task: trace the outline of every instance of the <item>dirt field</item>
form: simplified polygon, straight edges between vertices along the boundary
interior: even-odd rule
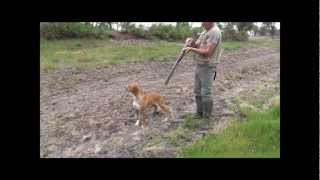
[[[40,157],[97,157],[102,158],[109,157],[113,158],[126,157],[176,157],[178,149],[173,146],[165,146],[160,149],[145,147],[155,136],[175,130],[179,124],[183,123],[183,115],[194,111],[195,107],[193,92],[193,86],[194,66],[191,60],[187,58],[181,63],[167,86],[164,85],[164,81],[175,59],[164,61],[148,61],[115,65],[109,68],[81,71],[67,69],[41,74],[40,87],[40,124],[41,128],[40,135]],[[227,104],[239,93],[245,91],[251,91],[262,82],[280,81],[280,54],[279,49],[263,48],[251,48],[223,54],[214,83],[214,114],[215,122],[212,127],[213,131],[219,132],[227,126],[229,117],[235,114],[227,108]],[[164,95],[172,108],[176,118],[165,122],[161,122],[162,117],[158,117],[150,124],[151,128],[147,130],[134,126],[135,120],[131,115],[132,98],[124,87],[133,80],[139,80],[143,88],[150,90],[158,90]],[[192,142],[203,135],[204,131],[194,131],[188,141]]]

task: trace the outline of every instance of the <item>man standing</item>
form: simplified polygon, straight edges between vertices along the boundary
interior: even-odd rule
[[[213,103],[212,96],[212,86],[214,78],[216,71],[216,67],[219,62],[219,55],[221,48],[221,32],[217,26],[214,22],[202,22],[202,26],[204,30],[200,35],[196,42],[192,44],[192,38],[187,38],[186,42],[189,47],[185,48],[186,53],[190,52],[194,52],[194,60],[196,64],[194,89],[195,97],[197,107],[196,118],[202,118],[208,123],[210,118],[212,114]]]

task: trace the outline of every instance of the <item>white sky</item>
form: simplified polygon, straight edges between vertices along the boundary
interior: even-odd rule
[[[147,27],[149,27],[153,24],[158,24],[161,22],[132,22],[137,25],[137,26],[141,24]],[[190,22],[192,27],[199,27],[201,26],[201,22]],[[175,22],[162,22],[160,23],[166,24],[170,24],[174,25],[177,23]],[[276,26],[278,30],[280,27],[280,22],[276,22],[275,26]],[[262,24],[262,22],[258,22],[256,23],[259,28]]]

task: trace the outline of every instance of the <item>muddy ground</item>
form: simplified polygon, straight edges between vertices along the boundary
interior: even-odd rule
[[[195,105],[193,94],[193,87],[194,65],[189,58],[184,59],[177,69],[168,86],[164,86],[165,79],[175,58],[162,61],[148,61],[115,65],[111,67],[91,70],[77,70],[67,69],[46,73],[41,73],[40,88],[40,157],[96,157],[100,158],[139,157],[176,157],[179,149],[173,146],[165,146],[161,148],[146,146],[155,137],[173,131],[183,122],[183,116],[194,111]],[[219,132],[228,126],[228,121],[235,113],[227,107],[239,93],[245,91],[254,91],[255,87],[263,82],[269,82],[280,81],[280,54],[279,49],[263,48],[255,48],[253,49],[243,49],[233,52],[224,53],[218,68],[217,77],[213,84],[214,94],[214,122],[210,130]],[[166,122],[162,122],[163,117],[157,117],[152,121],[148,130],[144,130],[134,125],[135,119],[131,116],[132,98],[125,88],[127,84],[137,79],[146,90],[156,90],[161,92],[166,98],[173,110],[175,118]],[[191,143],[207,132],[195,130],[187,141]]]

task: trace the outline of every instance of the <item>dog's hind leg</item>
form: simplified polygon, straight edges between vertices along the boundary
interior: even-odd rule
[[[168,121],[169,116],[168,116],[169,114],[171,119],[172,115],[171,117],[171,111],[169,107],[161,103],[162,104],[159,104],[160,107],[163,112],[165,112],[166,116],[166,118],[162,121]]]
[[[161,110],[160,112],[160,108],[159,105],[155,104],[153,106],[154,110],[152,114],[152,117],[156,117],[155,116],[160,114]]]
[[[148,126],[148,122],[147,115],[145,110],[142,110],[142,128],[147,128]]]

